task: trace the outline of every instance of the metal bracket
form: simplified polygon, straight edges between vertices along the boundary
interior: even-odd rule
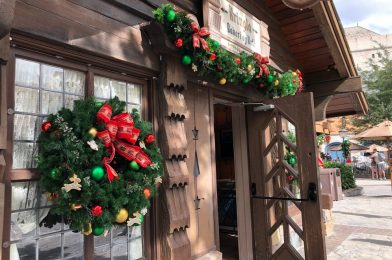
[[[254,199],[272,199],[276,200],[293,201],[308,201],[317,202],[318,195],[317,186],[315,183],[309,183],[308,190],[308,198],[297,198],[281,197],[277,197],[261,196],[257,196],[256,193],[256,184],[254,183],[252,183],[252,187],[251,188],[252,194],[251,198]]]

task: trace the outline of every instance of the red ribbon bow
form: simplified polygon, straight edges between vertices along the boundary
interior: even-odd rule
[[[192,39],[193,47],[196,48],[200,48],[200,42],[201,44],[203,49],[207,51],[208,53],[210,50],[208,44],[204,38],[202,37],[206,37],[210,35],[210,33],[206,27],[199,28],[198,24],[196,22],[192,22],[191,25],[191,27],[194,32],[193,36],[192,34]]]
[[[267,76],[269,75],[269,70],[267,65],[269,62],[269,61],[268,57],[264,57],[262,56],[258,53],[254,53],[253,56],[253,57],[256,61],[256,64],[260,67],[258,75],[255,77],[257,78],[261,77],[263,74]]]
[[[297,68],[296,73],[298,76],[299,81],[298,90],[297,89],[298,93],[301,93],[303,90],[303,76],[302,72],[298,69]]]
[[[133,160],[137,162],[141,167],[145,168],[152,164],[150,159],[147,154],[144,153],[140,147],[135,145],[140,133],[140,130],[134,127],[134,123],[129,113],[125,112],[117,115],[112,118],[112,107],[105,103],[100,109],[97,114],[98,121],[104,122],[106,130],[97,133],[98,138],[103,142],[105,146],[111,150],[111,156],[103,159],[104,165],[107,171],[109,181],[111,182],[114,178],[118,179],[118,175],[114,169],[109,165],[117,152],[129,161]]]

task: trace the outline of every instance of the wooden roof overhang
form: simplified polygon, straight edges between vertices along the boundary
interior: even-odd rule
[[[280,24],[282,32],[286,40],[289,48],[304,75],[306,90],[314,93],[316,118],[318,120],[331,117],[355,114],[365,114],[368,110],[368,105],[362,89],[362,83],[357,71],[335,7],[332,1],[323,1],[312,7],[311,9],[299,10],[292,9],[288,7],[280,0],[267,0],[266,4]],[[274,59],[273,46],[271,46],[271,53],[272,59]]]

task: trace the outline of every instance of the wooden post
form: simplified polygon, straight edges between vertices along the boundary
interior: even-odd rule
[[[3,220],[4,218],[4,201],[5,189],[5,185],[2,183],[0,183],[0,220]],[[2,259],[2,249],[3,241],[2,237],[3,229],[3,225],[0,225],[0,259]]]
[[[9,223],[10,213],[10,183],[8,177],[6,174],[6,165],[5,156],[7,145],[7,66],[7,62],[9,58],[10,47],[9,38],[8,34],[0,40],[0,259],[9,259],[9,231],[10,227]],[[0,9],[0,15],[1,13],[1,7]]]
[[[87,260],[93,260],[94,258],[94,236],[91,234],[87,236],[85,234],[84,239],[84,259]]]

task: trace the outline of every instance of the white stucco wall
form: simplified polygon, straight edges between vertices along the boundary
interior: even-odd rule
[[[364,69],[368,68],[367,62],[371,58],[378,59],[378,54],[377,54],[380,50],[379,44],[386,47],[392,54],[392,34],[386,35],[382,35],[370,30],[364,28],[359,26],[345,28],[345,32],[347,40],[349,44],[353,57],[355,63],[358,69]]]

